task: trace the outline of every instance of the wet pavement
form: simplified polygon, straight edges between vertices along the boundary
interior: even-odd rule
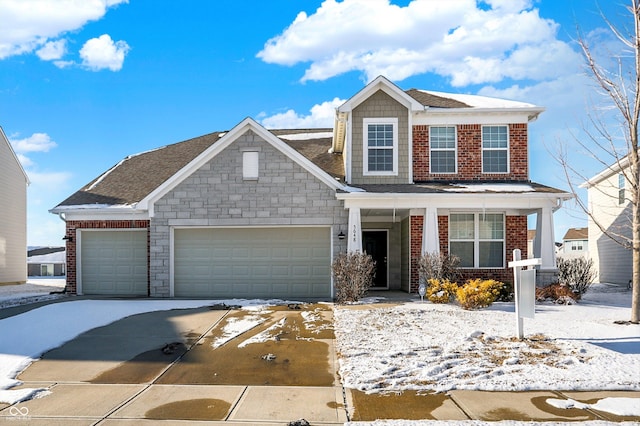
[[[527,392],[497,392],[453,391],[446,394],[421,394],[411,392],[371,395],[342,387],[337,373],[338,359],[334,344],[332,309],[330,304],[302,304],[272,307],[267,310],[242,310],[218,306],[195,309],[154,312],[132,316],[89,331],[45,354],[18,376],[24,387],[48,388],[50,395],[12,405],[0,404],[0,424],[10,424],[85,425],[121,425],[150,423],[167,420],[174,424],[207,422],[243,425],[282,425],[304,418],[312,424],[337,425],[350,421],[371,421],[377,419],[479,420],[484,421],[511,420],[557,422],[600,420],[615,422],[640,420],[616,416],[594,410],[554,408],[545,402],[549,398],[571,399],[588,403],[609,396],[637,398],[640,405],[640,392],[563,392],[549,391]]]

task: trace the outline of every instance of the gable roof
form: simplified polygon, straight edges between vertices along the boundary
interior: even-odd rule
[[[145,199],[168,182],[179,172],[208,150],[223,142],[230,132],[214,132],[209,134],[126,157],[111,168],[60,203],[51,212],[58,212],[68,209],[93,208],[121,206],[133,206]],[[270,139],[274,140],[290,149],[289,155],[299,156],[298,161],[307,161],[322,170],[328,174],[327,180],[333,181],[344,176],[341,155],[328,153],[331,143],[331,129],[267,130],[252,120],[254,124],[247,128],[245,119],[243,129],[257,130]]]
[[[563,241],[572,240],[587,240],[588,238],[588,228],[584,227],[585,228],[569,228],[565,234],[563,238]]]
[[[23,167],[11,145],[3,130],[1,126],[0,127],[0,140],[5,141],[0,143],[5,143],[8,148],[8,150],[11,154],[23,175],[25,179],[27,185],[29,185],[30,181]]]

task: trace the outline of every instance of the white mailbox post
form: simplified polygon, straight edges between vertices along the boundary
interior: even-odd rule
[[[515,311],[517,319],[517,334],[519,339],[523,339],[524,335],[523,328],[523,318],[534,318],[535,308],[535,269],[530,269],[522,270],[522,268],[542,264],[542,259],[538,258],[521,260],[521,250],[516,248],[513,252],[513,261],[509,262],[508,266],[514,269],[514,283]]]

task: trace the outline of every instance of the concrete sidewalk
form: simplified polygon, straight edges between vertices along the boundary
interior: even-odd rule
[[[337,357],[333,340],[326,334],[320,334],[316,342],[325,360],[318,365],[325,369],[315,385],[299,386],[286,381],[296,381],[295,368],[300,359],[292,355],[271,365],[291,374],[283,378],[271,373],[263,378],[258,370],[242,383],[229,384],[220,368],[230,368],[219,358],[210,358],[212,339],[221,334],[220,326],[231,317],[241,318],[241,313],[222,309],[194,309],[154,312],[128,317],[104,327],[96,328],[49,352],[19,375],[24,387],[49,389],[50,395],[11,406],[0,404],[0,424],[68,425],[104,425],[153,424],[163,420],[176,424],[191,424],[284,425],[302,418],[315,425],[339,425],[352,420],[372,421],[377,418],[424,419],[447,421],[475,420],[488,422],[502,420],[557,422],[600,420],[615,422],[640,420],[640,418],[625,418],[592,410],[555,408],[544,401],[550,398],[591,402],[606,397],[628,397],[640,400],[640,392],[493,392],[453,391],[447,394],[415,395],[367,395],[342,387],[337,374]],[[283,355],[286,345],[305,344],[305,337],[284,336],[257,349],[256,355],[270,350]],[[273,312],[263,327],[246,334],[253,336],[269,325],[286,321],[294,324],[300,312],[281,310]],[[304,348],[299,358],[313,358],[312,346],[299,346]],[[320,312],[332,323],[331,309]],[[256,365],[264,365],[264,361],[254,354]],[[309,370],[308,375],[315,377],[316,373]]]

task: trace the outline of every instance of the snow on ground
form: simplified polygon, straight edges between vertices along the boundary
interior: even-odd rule
[[[65,278],[53,277],[29,277],[26,283],[14,285],[4,285],[0,286],[0,309],[8,307],[16,306],[43,301],[61,298],[66,296],[59,294],[50,294],[53,292],[60,292],[64,290],[65,284]]]
[[[516,339],[517,329],[513,303],[497,303],[486,309],[468,312],[455,305],[441,305],[417,301],[394,306],[366,309],[338,306],[334,309],[337,348],[340,355],[340,373],[345,386],[368,392],[410,390],[446,391],[456,389],[500,391],[531,390],[640,390],[640,325],[616,325],[613,320],[627,320],[630,316],[630,291],[611,292],[609,286],[597,285],[590,290],[578,305],[537,304],[535,319],[524,319],[525,340]]]
[[[77,300],[51,304],[14,316],[0,320],[0,403],[12,404],[42,394],[43,389],[26,389],[14,390],[10,388],[22,384],[14,378],[30,364],[36,360],[45,352],[61,345],[84,332],[113,322],[128,316],[147,312],[176,309],[186,309],[225,303],[229,305],[256,306],[272,305],[275,301],[245,300],[212,301],[208,300],[145,300]]]

